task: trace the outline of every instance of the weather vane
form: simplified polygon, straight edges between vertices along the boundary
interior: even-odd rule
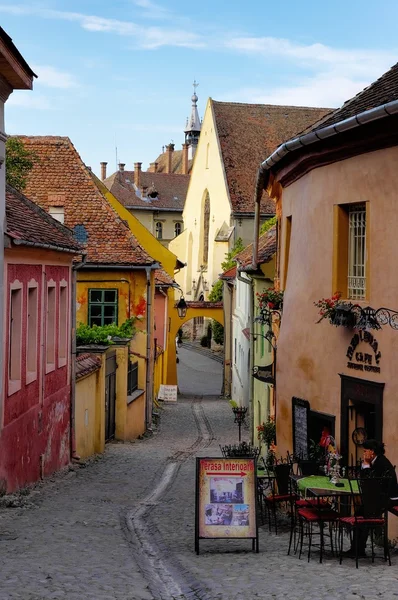
[[[195,81],[197,80],[194,80],[193,85],[194,89],[194,93],[196,93],[196,89],[199,85],[200,84]]]

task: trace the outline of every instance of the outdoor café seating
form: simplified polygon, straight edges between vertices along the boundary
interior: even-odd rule
[[[272,467],[272,476],[268,469],[269,482],[271,482],[269,495],[263,494],[263,501],[267,513],[269,528],[270,533],[272,529],[272,519],[274,524],[276,535],[278,531],[277,518],[277,509],[281,504],[290,505],[291,503],[290,478],[291,470],[291,464],[288,462],[283,462],[276,464]]]
[[[389,479],[385,477],[381,478],[376,478],[372,478],[360,479],[356,480],[359,491],[359,500],[354,507],[354,515],[339,518],[340,564],[342,563],[343,551],[343,531],[347,529],[351,537],[354,533],[355,543],[355,552],[356,568],[358,568],[359,548],[358,542],[360,531],[366,530],[366,534],[370,531],[371,545],[371,557],[373,563],[375,558],[374,547],[374,534],[376,529],[382,533],[382,541],[384,552],[384,558],[391,566],[391,561],[388,540],[388,508],[389,502],[388,489]],[[354,481],[350,479],[349,481],[352,492],[354,495],[353,488]]]

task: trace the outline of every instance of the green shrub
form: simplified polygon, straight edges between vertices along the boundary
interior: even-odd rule
[[[132,338],[135,334],[137,330],[134,324],[135,322],[135,317],[126,320],[120,327],[115,324],[100,326],[95,325],[91,326],[81,323],[80,323],[76,331],[76,345],[88,345],[92,344],[99,345],[110,345],[114,343],[112,338]]]
[[[216,344],[223,345],[224,339],[224,328],[218,321],[212,320],[212,325],[213,339]]]

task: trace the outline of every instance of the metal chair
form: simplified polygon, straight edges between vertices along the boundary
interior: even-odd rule
[[[277,464],[273,466],[273,478],[269,473],[271,484],[271,494],[268,496],[264,495],[263,497],[265,508],[266,506],[269,525],[269,531],[272,531],[271,514],[273,515],[276,536],[277,534],[277,509],[281,503],[291,504],[291,485],[290,481],[291,465],[288,463],[283,463],[281,464]]]
[[[384,477],[382,478],[369,477],[361,479],[357,479],[360,503],[354,510],[354,516],[342,517],[339,520],[340,560],[340,565],[342,563],[343,551],[343,529],[349,530],[351,540],[355,531],[355,550],[356,568],[358,568],[359,549],[358,544],[358,540],[360,533],[366,537],[369,530],[371,535],[371,549],[372,553],[371,557],[373,563],[375,558],[374,549],[374,529],[381,529],[383,536],[384,558],[391,565],[391,561],[388,540],[388,518],[387,520],[389,500],[388,494],[389,478]],[[352,496],[355,498],[353,486],[353,479],[349,479]]]

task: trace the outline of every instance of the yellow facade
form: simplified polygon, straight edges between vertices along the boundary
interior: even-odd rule
[[[192,282],[199,279],[201,267],[204,263],[204,205],[208,194],[210,202],[208,257],[207,265],[203,273],[203,277],[207,282],[209,292],[212,285],[216,282],[221,271],[221,262],[225,259],[225,255],[234,244],[233,233],[229,240],[221,241],[215,241],[216,236],[221,228],[230,226],[231,206],[214,116],[211,98],[207,104],[198,145],[195,156],[183,214],[184,230],[182,234],[170,242],[169,247],[187,267],[175,276],[182,289],[187,300],[195,300],[198,296],[193,287]],[[205,299],[207,298],[205,289]]]
[[[105,370],[103,365],[101,368],[76,382],[75,397],[75,431],[76,451],[77,455],[83,459],[104,451],[105,445]]]
[[[134,235],[142,246],[155,260],[159,262],[162,268],[168,275],[174,279],[178,261],[177,256],[159,242],[145,226],[130,212],[119,202],[100,180],[93,175],[93,179],[112,207],[127,224]],[[169,327],[167,342],[162,362],[163,368],[161,379],[161,383],[170,384],[175,384],[177,380],[176,360],[175,337],[171,332]],[[175,303],[175,293],[173,288],[169,288],[167,292],[168,298],[167,313],[171,319],[176,311],[174,307]],[[145,356],[145,349],[143,353]]]

